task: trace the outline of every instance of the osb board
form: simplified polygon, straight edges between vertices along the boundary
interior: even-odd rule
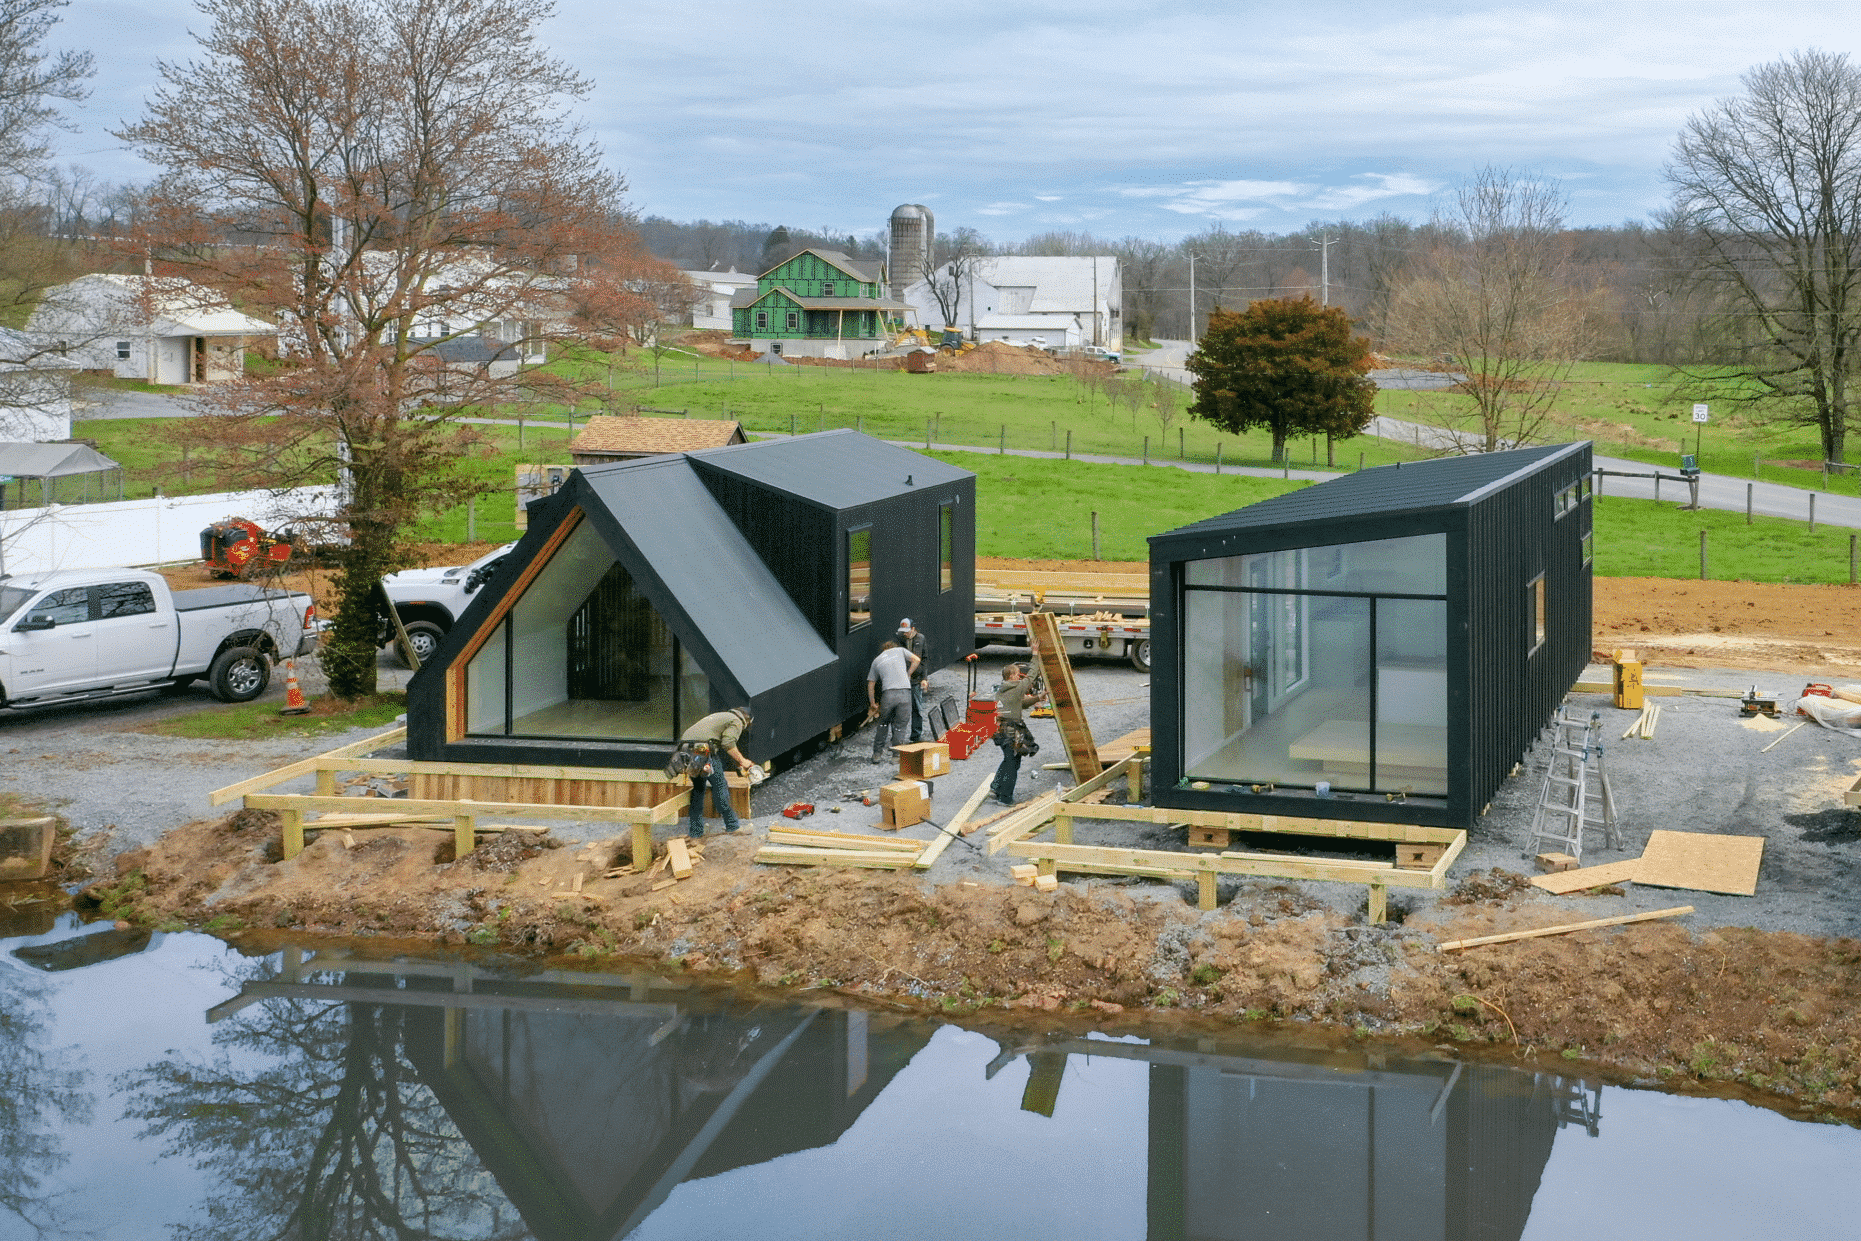
[[[1529,881],[1534,886],[1554,894],[1567,894],[1606,885],[1637,881],[1642,859],[1629,859],[1594,866],[1535,876]]]
[[[1134,730],[1099,746],[1100,761],[1103,765],[1109,767],[1133,755],[1138,747],[1148,747],[1152,744],[1151,729],[1147,727]]]
[[[1736,895],[1754,895],[1765,838],[1657,830],[1652,832],[1634,880],[1640,884]]]

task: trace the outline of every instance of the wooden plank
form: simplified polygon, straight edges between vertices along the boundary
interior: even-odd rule
[[[1058,790],[1051,790],[1030,802],[1026,806],[998,822],[990,834],[987,849],[988,854],[992,856],[1008,844],[1041,827],[1053,817],[1055,807],[1060,800]]]
[[[449,821],[449,816],[439,815],[418,815],[387,813],[357,813],[325,812],[305,825],[310,828],[383,826],[399,824],[441,824]]]
[[[1765,842],[1761,837],[1655,830],[1651,834],[1635,881],[1640,884],[1746,896],[1754,895]]]
[[[450,800],[395,799],[397,804],[412,812],[450,817],[460,813],[493,814],[516,818],[566,819],[575,821],[628,823],[654,821],[652,808],[581,806],[576,805],[487,802],[462,799]],[[354,805],[357,799],[339,796],[323,797],[308,795],[254,793],[245,795],[247,808],[303,811],[318,810],[341,810]]]
[[[1140,870],[1225,874],[1370,883],[1380,882],[1399,887],[1444,888],[1444,878],[1433,872],[1399,870],[1391,864],[1332,859],[1309,859],[1250,853],[1193,854],[1169,850],[1143,850],[1024,841],[1006,844],[1009,854],[1062,870],[1073,870],[1079,862],[1106,868],[1102,873],[1135,873]]]
[[[363,753],[405,740],[406,726],[400,726],[382,733],[349,744],[213,791],[209,795],[209,804],[215,806],[225,804],[248,793],[265,789],[290,779],[318,771],[320,763]]]
[[[1575,693],[1614,694],[1615,690],[1613,683],[1601,681],[1594,682],[1580,681],[1572,686],[1570,692]],[[1645,696],[1681,696],[1686,692],[1680,687],[1643,683],[1642,690]],[[1712,691],[1705,696],[1740,696],[1727,691]]]
[[[758,863],[811,866],[838,866],[877,869],[899,870],[911,866],[911,856],[881,852],[866,852],[832,849],[811,849],[765,846],[756,853],[752,860]]]
[[[1133,730],[1098,747],[1101,762],[1108,766],[1131,757],[1139,752],[1140,748],[1147,752],[1152,743],[1152,730],[1148,727]]]
[[[693,872],[693,864],[685,838],[675,836],[667,840],[667,855],[670,860],[670,868],[675,879],[689,878]]]
[[[916,855],[924,842],[906,838],[884,837],[847,833],[836,833],[823,831],[809,832],[785,828],[772,828],[768,838],[772,843],[821,848],[838,848],[862,850],[881,850]]]
[[[1629,859],[1621,861],[1534,876],[1529,882],[1534,886],[1554,894],[1568,894],[1597,887],[1636,881],[1641,859]]]
[[[957,814],[918,855],[915,863],[916,869],[925,869],[932,865],[979,807],[990,792],[990,783],[985,780],[979,784]]]
[[[1028,617],[1029,638],[1043,670],[1056,721],[1077,782],[1085,782],[1100,774],[1102,768],[1084,707],[1058,627],[1058,619],[1053,613],[1037,612]]]
[[[1476,946],[1503,943],[1580,931],[1674,917],[1694,912],[1694,906],[1682,906],[1655,911],[1597,919],[1529,930],[1444,942],[1438,946],[1441,951],[1454,951]]]
[[[399,774],[447,775],[471,777],[494,777],[510,779],[575,780],[609,783],[670,784],[663,771],[625,768],[595,768],[537,765],[492,764],[381,759],[363,759],[342,761],[341,756],[320,756],[316,761],[326,769],[388,775]]]
[[[1462,834],[1459,829],[1351,820],[1337,820],[1231,812],[1200,811],[1146,806],[1096,805],[1069,801],[1065,813],[1077,818],[1155,823],[1173,827],[1196,826],[1246,832],[1449,845]]]
[[[1129,771],[1132,766],[1142,761],[1135,756],[1131,756],[1079,783],[1062,795],[1062,800],[1070,803],[1081,800],[1108,787],[1120,775]]]

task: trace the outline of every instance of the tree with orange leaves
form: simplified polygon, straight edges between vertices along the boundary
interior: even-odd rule
[[[525,400],[547,399],[548,374],[499,364],[582,330],[568,310],[584,258],[625,249],[620,179],[606,169],[568,110],[589,84],[538,45],[537,28],[553,11],[548,0],[203,0],[199,58],[167,65],[141,119],[118,134],[165,173],[142,210],[136,245],[159,271],[183,275],[219,291],[245,310],[277,321],[287,363],[272,374],[221,387],[202,399],[208,414],[192,427],[203,451],[229,473],[283,488],[341,477],[345,534],[336,581],[341,603],[324,655],[333,693],[349,698],[375,689],[376,586],[382,575],[408,563],[401,539],[410,524],[479,490],[461,467],[478,434],[458,422],[459,412],[492,405],[515,388]]]

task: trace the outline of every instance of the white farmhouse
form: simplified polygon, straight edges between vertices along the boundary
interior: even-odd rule
[[[1091,256],[1002,256],[977,259],[973,274],[952,284],[950,264],[943,265],[932,280],[917,280],[906,289],[904,297],[926,327],[955,326],[979,342],[1004,341],[1015,344],[1040,343],[1052,349],[1098,345],[1117,352],[1122,344],[1122,276],[1116,255]],[[947,308],[935,294],[941,288],[947,301],[954,300],[955,322],[948,322]]]
[[[244,374],[244,348],[249,338],[277,335],[275,326],[238,311],[213,290],[183,279],[119,274],[89,274],[49,291],[27,325],[28,334],[85,369],[108,370],[117,377],[173,386],[234,380]]]
[[[733,268],[727,272],[686,270],[681,273],[697,292],[691,308],[691,327],[698,329],[732,331],[731,299],[738,293],[756,287],[757,279],[755,275],[738,272]]]
[[[70,439],[72,432],[72,417],[70,379],[78,364],[52,350],[40,346],[32,337],[20,332],[0,327],[0,441],[16,443],[38,443]],[[0,458],[0,474],[8,473],[7,462]]]

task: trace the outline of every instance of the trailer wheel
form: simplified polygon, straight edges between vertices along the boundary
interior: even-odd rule
[[[1141,672],[1149,672],[1151,668],[1150,659],[1150,639],[1141,639],[1129,642],[1127,648],[1128,660],[1134,668]]]
[[[222,702],[245,702],[257,698],[269,685],[270,663],[261,652],[251,647],[240,646],[226,649],[215,658],[208,673],[211,691]]]

